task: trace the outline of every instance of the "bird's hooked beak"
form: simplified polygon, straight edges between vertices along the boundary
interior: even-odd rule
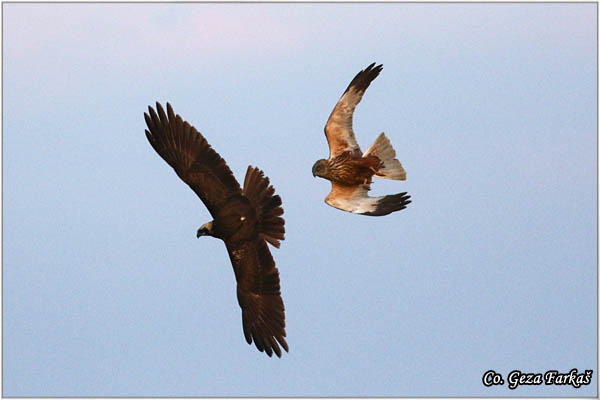
[[[202,236],[210,236],[211,234],[212,229],[213,221],[209,221],[211,222],[206,223],[199,228],[197,232],[197,238],[201,237]]]
[[[316,164],[315,164],[312,169],[313,178],[314,177],[318,176],[316,174]]]

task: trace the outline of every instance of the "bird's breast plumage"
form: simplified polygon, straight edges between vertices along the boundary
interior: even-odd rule
[[[330,180],[343,185],[353,186],[370,182],[371,178],[376,171],[380,162],[378,158],[373,156],[365,157],[358,157],[349,153],[345,153],[328,161],[328,169]]]
[[[214,220],[213,226],[212,230],[216,236],[224,240],[238,241],[253,240],[258,234],[258,223],[255,209],[245,196],[235,196],[227,202],[217,215]]]

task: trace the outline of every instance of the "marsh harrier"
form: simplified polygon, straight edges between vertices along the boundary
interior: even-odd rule
[[[381,216],[404,209],[411,202],[410,197],[406,192],[378,197],[369,197],[368,193],[373,177],[397,180],[406,180],[406,173],[400,162],[395,158],[396,154],[389,140],[384,133],[380,134],[372,145],[363,154],[356,140],[352,126],[353,114],[365,91],[382,70],[382,65],[377,66],[373,63],[355,76],[337,103],[328,120],[324,130],[328,142],[330,153],[329,159],[317,160],[312,169],[313,176],[318,176],[331,181],[332,187],[331,191],[325,199],[326,203],[338,209],[354,213],[372,216]]]
[[[247,344],[254,343],[258,350],[272,356],[273,352],[281,358],[281,346],[287,353],[288,347],[286,340],[284,306],[280,293],[279,274],[266,242],[279,249],[280,240],[284,240],[284,219],[280,217],[283,213],[281,198],[275,192],[269,181],[258,168],[248,167],[242,189],[223,159],[209,144],[200,132],[174,112],[168,102],[166,114],[160,104],[156,103],[157,112],[150,106],[144,116],[148,128],[145,132],[148,140],[156,152],[174,169],[177,174],[200,198],[213,217],[213,221],[204,224],[197,231],[197,236],[211,236],[223,240],[229,254],[237,282],[237,298],[242,311],[242,325]]]

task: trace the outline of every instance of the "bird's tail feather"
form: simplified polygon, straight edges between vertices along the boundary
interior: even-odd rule
[[[269,178],[265,177],[263,173],[260,169],[249,166],[246,175],[244,182],[243,193],[259,210],[259,217],[260,223],[259,228],[260,236],[276,248],[280,248],[280,240],[284,240],[284,219],[280,217],[283,213],[282,202],[280,196],[274,194],[275,190],[269,183]]]
[[[406,173],[400,162],[395,158],[396,154],[389,140],[382,131],[375,141],[365,152],[363,156],[364,157],[371,155],[377,156],[382,161],[383,165],[374,175],[376,177],[397,180],[406,180]]]

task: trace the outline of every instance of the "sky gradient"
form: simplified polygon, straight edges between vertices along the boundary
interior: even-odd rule
[[[3,396],[597,396],[597,4],[3,4]],[[146,142],[143,112],[156,101],[167,102],[203,134],[241,182],[248,164],[262,168],[283,200],[286,240],[272,252],[280,273],[290,352],[272,360],[245,343],[235,292],[235,278],[222,241],[194,236],[198,227],[212,218],[204,206]],[[329,155],[322,127],[353,75],[374,61],[385,67],[368,89],[354,116],[354,129],[363,151],[385,130],[408,174],[405,182],[375,181],[371,195],[408,191],[413,201],[407,209],[378,219],[338,211],[323,203],[331,184],[310,174],[313,162]],[[553,369],[568,373],[573,368],[595,370],[592,384],[576,389],[566,386],[483,387],[482,375],[491,368],[506,377],[511,370],[540,373]]]

